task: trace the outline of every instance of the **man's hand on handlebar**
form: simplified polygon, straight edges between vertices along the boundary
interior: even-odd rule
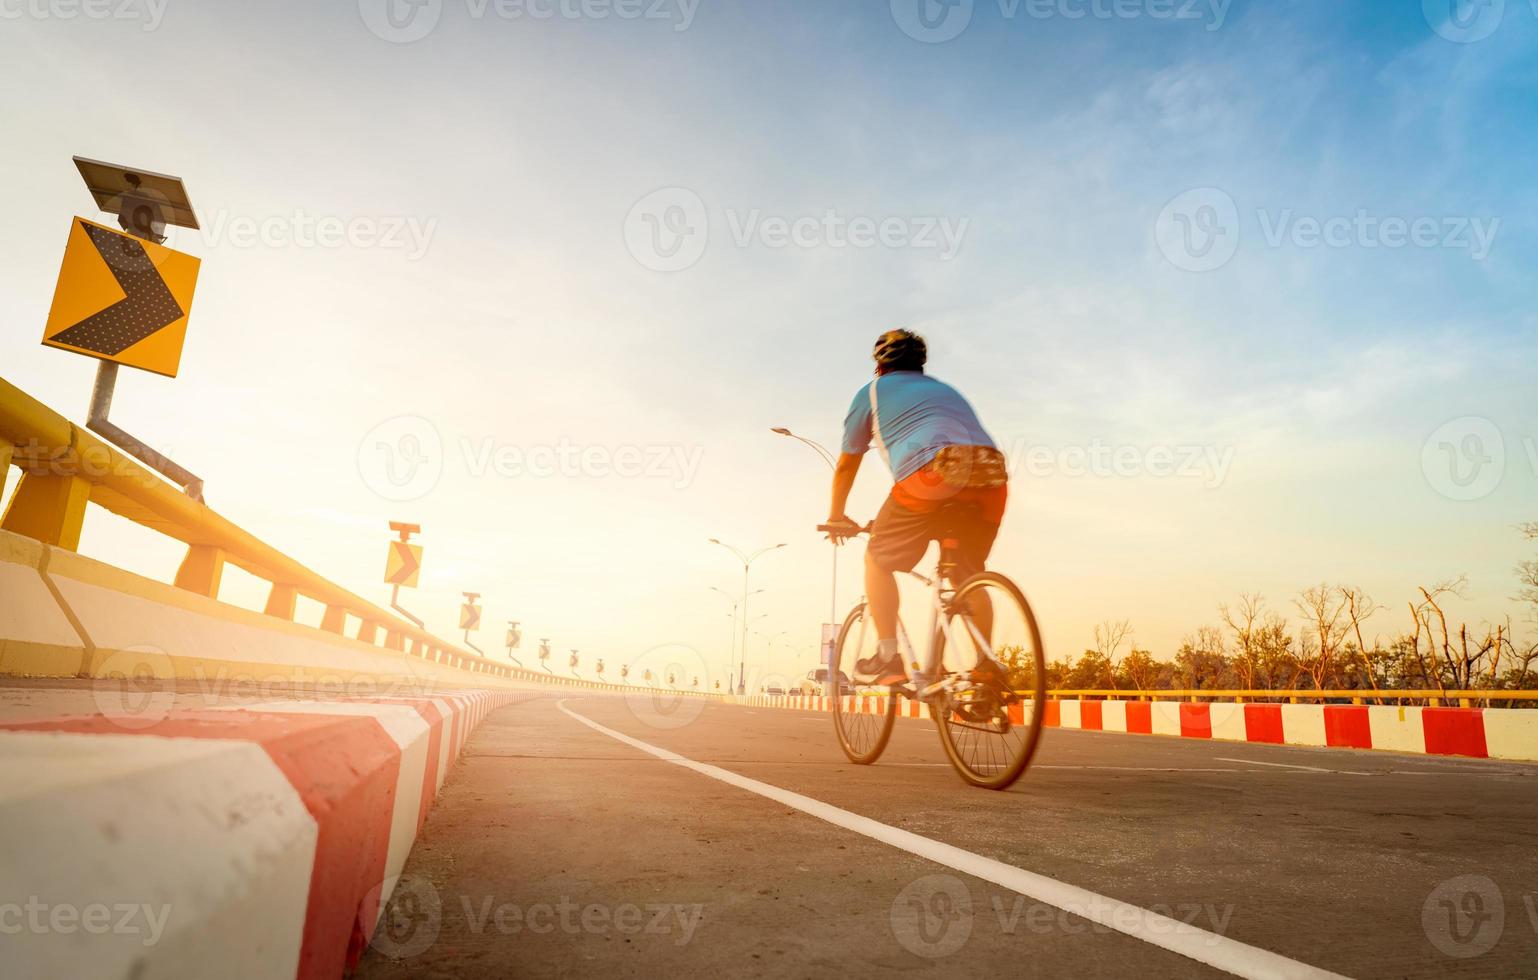
[[[827,533],[829,539],[836,544],[841,544],[868,530],[868,527],[862,527],[845,515],[840,515],[831,519],[825,524],[819,525],[818,530]]]

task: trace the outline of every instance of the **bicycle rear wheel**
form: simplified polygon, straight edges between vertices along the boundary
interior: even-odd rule
[[[974,786],[998,790],[1008,787],[1024,773],[1039,743],[1045,713],[1046,691],[1046,663],[1039,629],[1025,596],[1011,580],[996,572],[982,572],[967,579],[958,589],[946,613],[951,642],[948,647],[944,629],[934,640],[944,671],[945,688],[931,701],[931,712],[947,755],[963,779]]]
[[[841,629],[828,672],[828,683],[834,726],[839,744],[850,761],[862,765],[869,765],[877,760],[889,741],[898,708],[898,695],[886,686],[854,685],[850,682],[856,661],[873,655],[877,648],[876,630],[866,615],[866,605],[862,602],[849,613]]]

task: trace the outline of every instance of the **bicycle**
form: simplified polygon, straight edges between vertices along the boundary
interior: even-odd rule
[[[959,541],[943,535],[934,579],[914,571],[907,572],[929,588],[931,616],[927,659],[920,664],[901,620],[898,624],[899,647],[910,677],[906,683],[887,687],[849,682],[856,662],[876,653],[876,632],[868,620],[864,598],[850,611],[840,630],[828,669],[827,687],[837,739],[844,753],[854,764],[873,765],[885,749],[903,698],[926,704],[950,763],[968,784],[995,790],[1006,789],[1024,773],[1039,744],[1046,704],[1046,664],[1039,629],[1026,597],[1007,576],[985,570],[950,588]],[[848,529],[819,524],[819,532],[831,533]],[[870,533],[870,524],[856,532]]]

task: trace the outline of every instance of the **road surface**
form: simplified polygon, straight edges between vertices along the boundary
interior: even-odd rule
[[[407,865],[388,920],[359,970],[362,978],[548,976],[872,976],[892,974],[1164,977],[1256,975],[1395,977],[1538,975],[1538,765],[1050,729],[1027,777],[1004,794],[965,787],[946,764],[931,723],[902,719],[879,765],[854,767],[840,755],[827,714],[693,702],[671,715],[648,700],[576,695],[508,706],[487,717],[446,786]]]

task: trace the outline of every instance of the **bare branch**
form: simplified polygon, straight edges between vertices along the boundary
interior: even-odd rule
[[[1095,649],[1106,661],[1110,684],[1115,689],[1115,672],[1116,656],[1120,647],[1133,633],[1132,625],[1126,618],[1112,622],[1108,620],[1096,625],[1094,629]]]

